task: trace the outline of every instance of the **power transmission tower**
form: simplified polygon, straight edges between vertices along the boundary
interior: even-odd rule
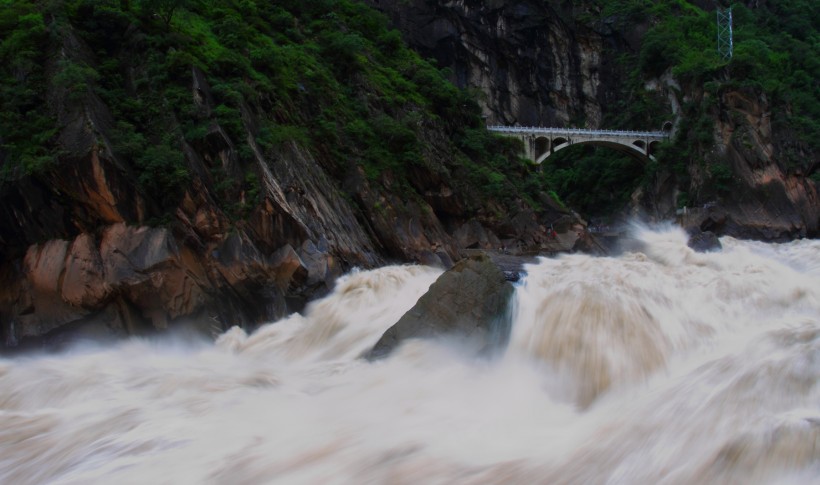
[[[728,9],[722,10],[718,8],[716,11],[717,13],[717,23],[718,33],[717,35],[718,53],[724,61],[729,61],[731,58],[733,53],[732,10],[730,6]]]

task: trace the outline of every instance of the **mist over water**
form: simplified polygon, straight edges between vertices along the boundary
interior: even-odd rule
[[[436,280],[441,270],[415,266],[397,266],[352,273],[339,280],[333,293],[304,311],[247,334],[236,327],[211,342],[131,340],[114,346],[76,348],[60,355],[36,355],[0,360],[0,483],[19,484],[155,483],[159,484],[506,483],[818,483],[820,474],[820,241],[767,244],[722,238],[723,252],[700,254],[686,248],[686,236],[678,228],[650,229],[635,227],[636,250],[615,258],[567,255],[529,265],[527,277],[516,287],[510,345],[503,355],[490,360],[473,357],[449,342],[409,341],[385,360],[370,363],[359,358]]]

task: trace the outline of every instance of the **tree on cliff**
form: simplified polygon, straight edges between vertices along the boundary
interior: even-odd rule
[[[139,4],[143,10],[154,14],[160,17],[163,21],[166,27],[170,26],[174,13],[180,8],[189,8],[199,1],[197,0],[140,0]],[[127,1],[123,9],[124,10],[128,10]]]

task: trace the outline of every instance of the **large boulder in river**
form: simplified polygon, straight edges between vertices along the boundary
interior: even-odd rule
[[[514,288],[505,278],[504,272],[486,254],[482,253],[461,260],[451,269],[443,274],[405,315],[384,334],[367,356],[370,360],[385,356],[405,340],[411,338],[432,338],[442,336],[452,336],[464,341],[469,345],[474,345],[481,351],[487,351],[504,344],[509,336],[510,324],[507,308]]]
[[[719,240],[717,235],[710,231],[705,231],[701,232],[697,232],[689,237],[688,244],[689,247],[698,252],[720,251],[722,249],[722,245]]]

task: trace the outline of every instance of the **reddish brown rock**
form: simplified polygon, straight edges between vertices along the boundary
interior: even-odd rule
[[[244,282],[264,282],[274,279],[275,274],[264,255],[259,251],[246,235],[234,232],[228,236],[216,250],[215,267],[226,283],[231,286],[237,286]]]
[[[111,286],[106,282],[103,263],[93,237],[88,234],[80,234],[70,246],[65,264],[65,273],[60,290],[64,301],[76,307],[96,308],[105,302],[111,293]]]
[[[100,251],[106,277],[106,283],[126,297],[128,301],[141,309],[144,316],[150,319],[156,328],[165,328],[169,319],[190,314],[203,304],[203,294],[196,281],[186,270],[180,260],[178,251],[174,238],[167,229],[140,227],[130,227],[123,224],[117,224],[109,227],[104,233]]]
[[[34,292],[46,294],[57,293],[60,287],[61,279],[65,266],[65,259],[68,247],[68,242],[63,240],[52,240],[43,244],[30,247],[24,259],[24,268],[30,288]]]
[[[287,289],[292,284],[297,286],[302,284],[306,281],[308,274],[308,270],[295,250],[289,244],[282,247],[271,256],[271,266],[276,273],[275,280],[278,286],[283,289]]]
[[[17,338],[43,334],[68,322],[84,317],[89,311],[66,303],[61,297],[61,288],[65,272],[66,255],[69,243],[63,240],[53,240],[40,245],[31,246],[24,259],[22,271],[25,277],[16,307],[19,324]]]

